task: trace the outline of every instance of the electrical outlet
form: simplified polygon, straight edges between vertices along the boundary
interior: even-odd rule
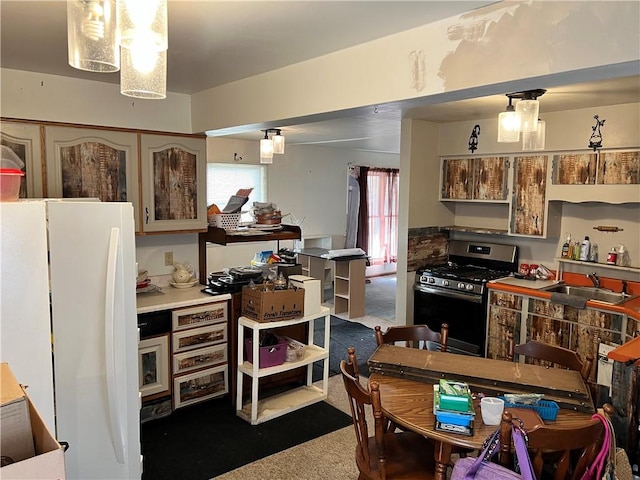
[[[167,252],[164,252],[164,260],[165,266],[172,266],[174,262],[173,259],[173,252],[171,251]]]

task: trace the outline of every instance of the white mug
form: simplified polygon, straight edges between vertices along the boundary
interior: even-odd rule
[[[480,404],[483,423],[487,425],[499,425],[501,421],[502,414],[504,409],[504,400],[494,397],[483,397]]]

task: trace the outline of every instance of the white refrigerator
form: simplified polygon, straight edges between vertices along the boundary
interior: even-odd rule
[[[133,206],[129,203],[51,200],[27,200],[0,204],[0,361],[8,362],[18,381],[24,384],[34,404],[57,439],[70,443],[65,458],[67,479],[140,479],[143,472],[140,442],[140,402],[138,378],[138,338],[135,291],[135,248]]]

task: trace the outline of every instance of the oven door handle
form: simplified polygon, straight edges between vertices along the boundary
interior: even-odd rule
[[[416,285],[415,289],[420,292],[433,294],[450,298],[458,299],[475,303],[482,303],[482,295],[470,295],[453,291],[447,290],[443,290],[422,285]]]

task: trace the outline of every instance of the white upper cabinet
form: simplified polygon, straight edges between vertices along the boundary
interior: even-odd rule
[[[141,215],[143,232],[179,231],[202,230],[207,228],[206,203],[206,139],[202,138],[146,134],[140,134],[142,201]]]
[[[108,202],[133,202],[136,221],[136,231],[140,231],[140,223],[137,206],[139,201],[138,186],[138,170],[137,137],[136,133],[108,130],[69,127],[45,126],[47,178],[47,196],[53,198],[94,198]]]

